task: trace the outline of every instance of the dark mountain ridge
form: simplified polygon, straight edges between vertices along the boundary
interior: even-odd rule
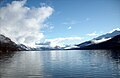
[[[17,51],[26,50],[26,49],[22,47],[24,45],[20,46],[22,45],[19,45],[14,42],[9,38],[1,34],[0,35],[0,51],[5,51],[3,52],[10,51]],[[24,46],[24,47],[25,47],[26,46]]]
[[[82,47],[78,48],[79,49],[120,49],[120,35],[118,35],[116,36],[111,39],[104,42],[99,43],[97,44],[93,44]],[[79,45],[78,44],[78,46],[79,46]]]

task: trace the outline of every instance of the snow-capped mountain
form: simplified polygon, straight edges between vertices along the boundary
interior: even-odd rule
[[[97,49],[98,48],[100,47],[98,45],[104,43],[105,46],[105,43],[109,41],[110,42],[113,38],[117,36],[120,37],[119,34],[120,36],[120,31],[118,30],[116,30],[114,31],[113,32],[102,35],[89,41],[87,41],[77,45],[74,45],[78,48],[72,47],[71,48],[72,49],[86,49],[86,47],[93,46],[90,48],[94,48],[97,44]],[[120,41],[119,39],[118,42]],[[115,44],[114,43],[114,45],[115,45]],[[119,43],[119,45],[120,45],[120,44]],[[102,47],[101,46],[101,48],[102,48]],[[70,49],[70,48],[69,48],[69,49]]]
[[[115,36],[120,35],[120,30],[115,30],[111,32],[100,36],[96,38],[93,39],[95,40],[99,40],[105,38],[106,39],[107,38],[111,38]]]
[[[84,50],[88,49],[92,50],[90,49],[120,49],[120,35],[115,36],[114,37],[101,41],[100,39],[100,43],[98,40],[96,44],[94,41],[94,44],[92,40],[90,41],[89,41],[76,45],[78,47],[72,47],[68,49],[70,50],[74,49],[72,50],[79,50],[84,49]]]

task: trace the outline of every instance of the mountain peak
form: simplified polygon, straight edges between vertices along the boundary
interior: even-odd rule
[[[120,28],[117,28],[112,30],[108,33],[111,33],[120,32]]]
[[[120,35],[120,29],[119,28],[115,28],[117,29],[114,29],[108,33],[100,36],[96,38],[93,38],[97,40],[104,38],[111,38],[115,36]]]

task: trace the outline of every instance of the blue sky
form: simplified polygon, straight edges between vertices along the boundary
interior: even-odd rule
[[[118,28],[120,28],[120,0],[27,0],[26,6],[31,7],[38,7],[42,4],[41,3],[49,6],[53,8],[54,10],[53,14],[45,21],[45,24],[50,27],[48,28],[43,28],[42,31],[43,35],[44,33],[45,39],[63,38],[66,37],[80,37],[84,39],[80,41],[72,41],[71,43],[77,43],[91,39],[104,33],[108,32],[113,29]],[[3,0],[0,7],[2,7],[4,4],[12,2],[14,0]],[[66,43],[70,43],[69,42],[66,41]]]
[[[54,0],[52,4],[55,10],[54,14],[51,17],[51,18],[47,20],[52,23],[55,27],[55,28],[51,34],[54,34],[54,30],[57,34],[58,32],[58,36],[55,37],[63,36],[83,36],[85,35],[85,34],[94,32],[98,33],[102,32],[106,32],[113,29],[114,28],[120,27],[120,0],[88,0],[58,0]],[[67,30],[67,29],[70,25],[71,26],[71,30]],[[71,22],[76,22],[73,24],[71,24]],[[69,23],[67,24],[62,24],[64,23]],[[64,32],[64,35],[63,34],[62,32]]]
[[[115,28],[119,28],[120,26],[120,0],[28,0],[29,6],[37,6],[37,3],[39,6],[39,3],[45,3],[53,7],[55,11],[54,12],[52,16],[46,21],[50,23],[54,26],[54,30],[53,28],[52,32],[46,31],[45,32],[47,38],[65,37],[68,36],[84,36],[86,34],[95,32],[99,34],[101,33],[99,32],[107,32]],[[69,31],[68,28],[70,25],[71,27],[71,29]],[[73,21],[73,25],[72,23]]]

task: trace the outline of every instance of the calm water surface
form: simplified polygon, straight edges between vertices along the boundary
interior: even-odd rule
[[[120,51],[118,51],[112,50],[114,51],[106,50],[70,50],[72,51],[67,50],[65,51],[21,51],[9,53],[3,53],[5,54],[0,53],[0,78],[120,78]]]

